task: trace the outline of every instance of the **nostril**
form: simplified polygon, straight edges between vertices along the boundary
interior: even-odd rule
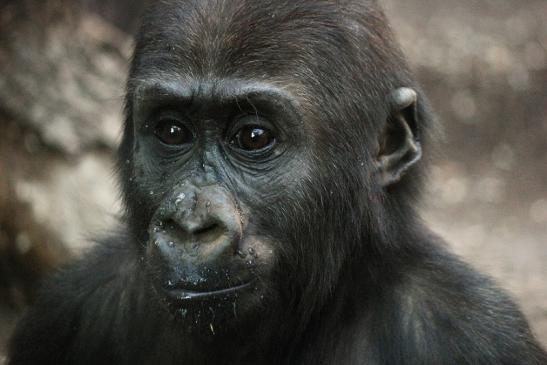
[[[171,219],[167,219],[167,220],[160,222],[157,226],[162,234],[175,238],[178,241],[186,241],[190,239],[191,233],[185,226],[179,224],[175,221]]]
[[[225,226],[216,222],[213,222],[196,229],[191,233],[195,238],[199,242],[203,242],[203,243],[216,241],[217,239],[225,234],[227,230],[226,230]]]
[[[214,242],[227,234],[228,230],[224,224],[215,220],[211,220],[207,219],[201,222],[192,219],[188,219],[181,222],[178,222],[172,219],[167,219],[157,226],[161,227],[161,231],[165,235],[171,237],[176,241],[182,243],[186,242],[203,243]]]
[[[219,225],[215,222],[211,223],[202,227],[200,227],[194,230],[195,231],[191,233],[193,234],[196,235],[201,235],[213,230],[218,229]]]

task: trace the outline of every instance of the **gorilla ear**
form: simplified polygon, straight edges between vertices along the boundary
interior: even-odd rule
[[[400,88],[395,90],[389,95],[387,103],[389,110],[389,116],[384,130],[381,134],[378,143],[379,149],[376,162],[378,170],[379,181],[382,186],[388,186],[399,181],[406,172],[415,164],[419,161],[422,155],[422,149],[419,141],[417,120],[418,118],[417,108],[418,96],[415,90],[408,88]]]

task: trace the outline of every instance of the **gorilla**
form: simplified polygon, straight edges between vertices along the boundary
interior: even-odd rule
[[[416,211],[437,124],[426,99],[408,67],[376,0],[164,0],[154,2],[144,15],[128,77],[123,138],[119,150],[119,167],[125,212],[118,232],[105,238],[85,257],[57,273],[42,289],[37,300],[20,323],[10,343],[9,365],[56,364],[369,364],[547,364],[547,358],[515,303],[490,280],[447,251],[443,242],[426,228]]]

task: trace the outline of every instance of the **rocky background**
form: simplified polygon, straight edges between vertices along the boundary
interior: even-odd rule
[[[518,299],[541,341],[547,346],[547,0],[461,0],[457,2],[432,0],[383,0],[384,5],[404,49],[444,125],[444,139],[439,147],[432,171],[428,197],[423,206],[423,214],[437,232],[446,237],[453,250],[481,270],[492,275]],[[2,0],[0,4],[0,365],[6,341],[19,315],[32,300],[38,282],[65,261],[83,254],[92,244],[90,237],[113,226],[119,210],[113,154],[120,132],[124,76],[128,66],[133,34],[145,1],[115,0]]]

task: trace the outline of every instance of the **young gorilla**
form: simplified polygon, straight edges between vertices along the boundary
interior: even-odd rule
[[[42,291],[38,301],[21,322],[11,343],[10,364],[476,364],[547,364],[547,357],[536,341],[522,315],[510,299],[489,281],[443,249],[444,244],[424,227],[415,210],[425,164],[420,155],[427,150],[434,121],[425,100],[400,53],[377,3],[371,0],[278,0],[272,1],[168,0],[155,3],[147,14],[138,37],[127,90],[125,131],[119,154],[128,229],[97,247],[94,253],[59,273]]]

